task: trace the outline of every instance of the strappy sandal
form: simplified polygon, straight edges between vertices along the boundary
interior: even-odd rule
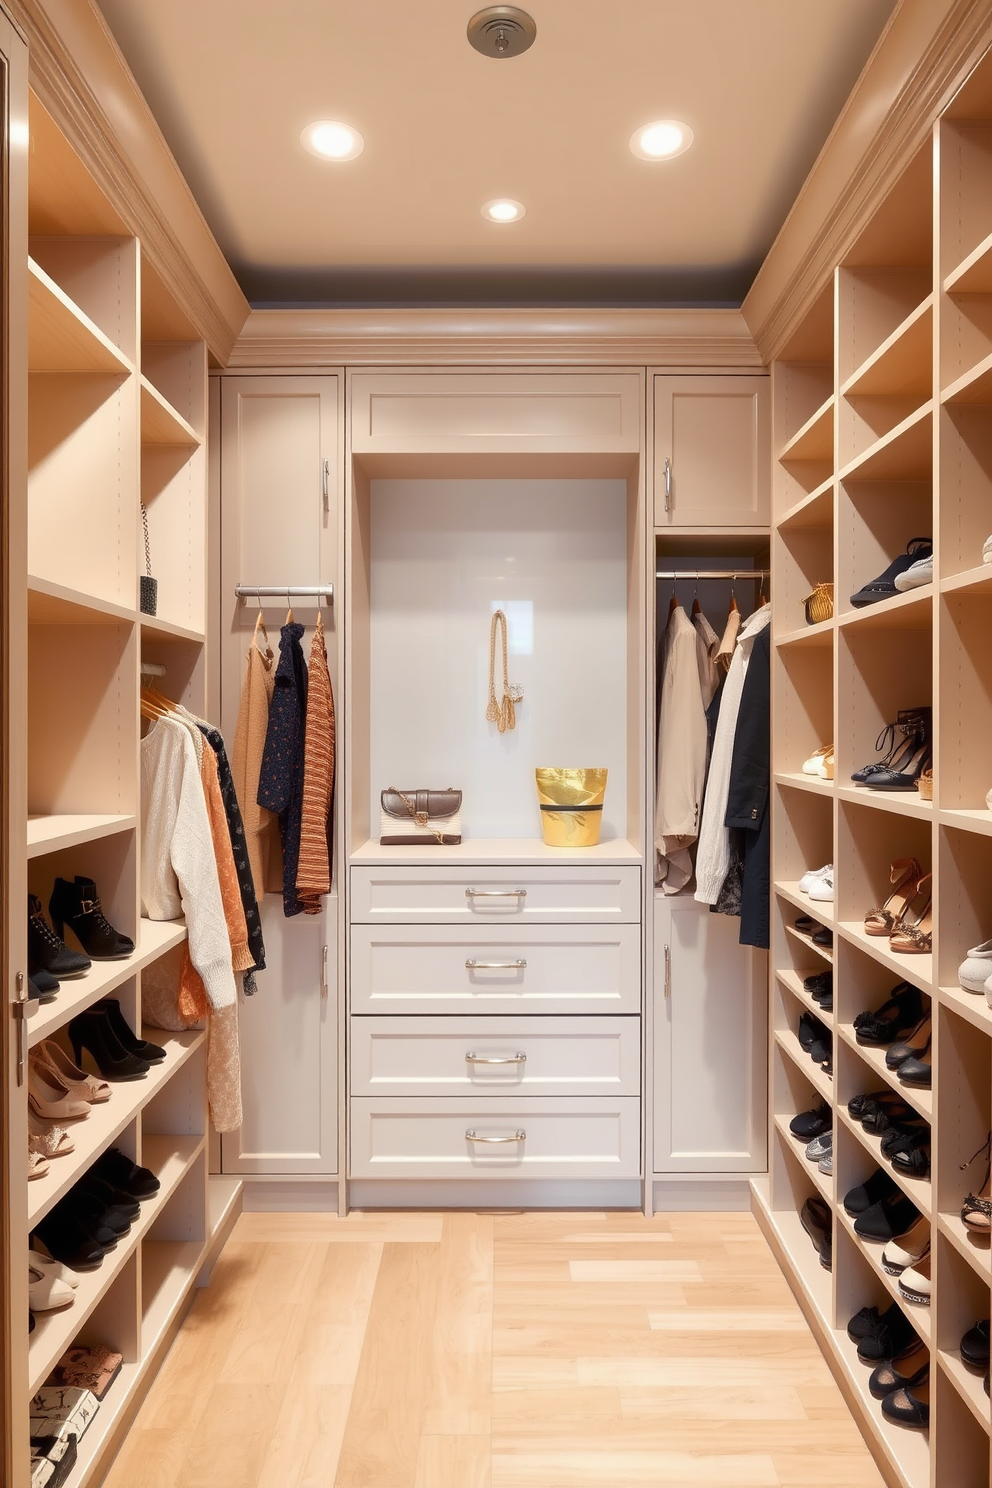
[[[919,904],[919,910],[910,917],[909,913],[892,931],[888,937],[891,951],[902,954],[931,954],[932,947],[931,875],[927,874],[920,880],[917,894],[913,902],[913,910]]]
[[[959,1166],[962,1172],[983,1153],[987,1158],[986,1174],[980,1195],[968,1192],[961,1209],[961,1219],[965,1226],[975,1232],[986,1235],[992,1233],[992,1191],[989,1186],[992,1175],[992,1132],[971,1159]]]
[[[911,1034],[918,1024],[922,1016],[922,999],[918,989],[906,982],[901,982],[893,989],[887,1001],[876,1011],[863,1011],[856,1016],[853,1024],[858,1044],[865,1046],[886,1046],[903,1036]]]
[[[874,936],[888,936],[903,918],[918,892],[922,871],[916,858],[905,858],[892,863],[890,870],[890,881],[894,886],[893,890],[880,908],[874,908],[868,911],[864,921],[866,932]]]

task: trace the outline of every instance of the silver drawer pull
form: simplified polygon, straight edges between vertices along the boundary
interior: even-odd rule
[[[474,1129],[467,1129],[465,1135],[466,1140],[477,1143],[490,1144],[512,1144],[521,1142],[526,1139],[526,1132],[519,1128],[514,1134],[501,1136],[483,1136],[477,1135]]]
[[[527,1058],[526,1053],[519,1053],[513,1056],[486,1057],[477,1055],[473,1052],[468,1052],[465,1056],[466,1062],[479,1065],[520,1065],[525,1063]]]
[[[527,966],[527,962],[524,958],[511,961],[482,961],[468,958],[465,962],[465,968],[471,971],[476,970],[494,970],[498,969],[513,970],[524,970]]]
[[[497,897],[527,897],[527,888],[521,888],[502,890],[481,890],[468,887],[464,890],[466,898]]]

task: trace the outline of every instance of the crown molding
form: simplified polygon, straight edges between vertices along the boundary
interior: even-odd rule
[[[716,309],[590,309],[415,309],[258,310],[251,313],[231,354],[228,368],[359,366],[364,365],[612,365],[761,368],[760,356],[740,311]]]
[[[766,363],[776,356],[809,309],[877,207],[932,130],[934,122],[992,42],[992,0],[901,0],[826,142],[743,304],[743,314]]]
[[[9,8],[29,43],[29,84],[130,231],[141,240],[143,252],[218,361],[224,363],[250,309],[114,39],[94,3],[81,0],[8,0]]]

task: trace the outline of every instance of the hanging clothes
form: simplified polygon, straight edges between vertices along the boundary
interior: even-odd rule
[[[735,599],[732,599],[723,634],[718,646],[714,662],[726,673],[729,669],[735,650],[742,623],[742,617]]]
[[[304,914],[316,914],[321,909],[321,897],[330,893],[332,853],[332,809],[335,763],[335,719],[333,693],[329,674],[322,617],[318,614],[309,656],[304,752],[304,776],[299,860],[296,879],[296,888]]]
[[[656,880],[668,895],[678,893],[690,883],[693,870],[690,848],[698,834],[706,764],[707,734],[697,659],[697,632],[681,605],[673,607],[665,634],[658,742],[658,781],[655,824]]]
[[[692,615],[692,623],[696,631],[697,645],[697,663],[704,711],[708,710],[723,679],[723,675],[716,662],[720,641],[704,612],[694,607]]]
[[[278,815],[283,857],[283,913],[290,918],[303,910],[296,888],[302,818],[306,703],[307,699],[307,668],[301,645],[304,628],[301,624],[290,621],[281,628],[280,655],[274,678],[274,687],[260,772],[257,801],[259,805]]]
[[[233,778],[242,816],[250,865],[257,901],[267,892],[281,890],[282,864],[278,825],[276,816],[258,803],[259,781],[274,685],[274,657],[260,614],[247,655],[247,664],[242,690],[231,761]]]
[[[726,824],[727,805],[735,735],[747,667],[755,637],[768,627],[772,608],[766,605],[754,613],[742,627],[723,689],[710,763],[696,862],[697,885],[694,898],[699,902],[711,905],[716,904],[728,872],[731,858],[729,831]]]
[[[743,686],[734,742],[729,783],[726,826],[739,832],[742,845],[742,875],[740,944],[767,948],[769,944],[770,860],[770,630],[767,626],[754,636]]]

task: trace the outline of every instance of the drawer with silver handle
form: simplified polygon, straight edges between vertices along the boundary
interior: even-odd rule
[[[401,925],[359,925],[351,928],[351,1012],[384,1014],[457,1013],[637,1014],[641,1007],[641,938],[639,925],[488,927]]]
[[[555,1097],[531,1099],[523,1097],[475,1097],[467,1100],[351,1098],[350,1172],[353,1178],[637,1178],[640,1172],[640,1101],[635,1097]]]
[[[640,899],[641,871],[638,866],[491,867],[431,866],[416,867],[380,867],[354,866],[351,871],[351,918],[353,923],[423,922],[442,923],[637,923],[641,916]]]
[[[354,1017],[350,1023],[351,1091],[354,1096],[461,1096],[477,1092],[489,1095],[637,1095],[640,1087],[640,1018],[418,1017]]]

